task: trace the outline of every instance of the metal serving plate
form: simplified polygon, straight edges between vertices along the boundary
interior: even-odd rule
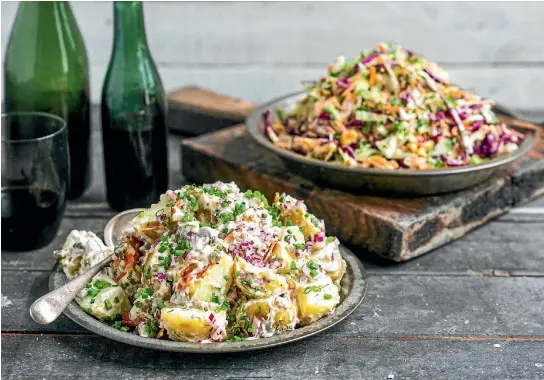
[[[321,332],[337,324],[353,312],[362,302],[366,292],[367,284],[366,273],[362,264],[351,251],[342,246],[341,251],[347,265],[346,273],[341,282],[341,301],[335,312],[321,319],[310,325],[298,328],[293,331],[272,337],[240,342],[202,344],[179,342],[141,337],[136,334],[122,332],[101,322],[84,312],[74,300],[65,310],[64,314],[79,325],[97,334],[110,339],[135,346],[165,351],[192,353],[225,353],[257,350],[281,345],[306,338]],[[65,284],[68,280],[60,267],[56,265],[53,269],[49,279],[49,289],[53,290]]]
[[[280,156],[290,171],[308,179],[319,185],[330,188],[343,189],[358,193],[383,194],[402,196],[416,196],[430,195],[451,192],[467,188],[483,182],[491,177],[499,170],[515,161],[524,155],[533,147],[535,140],[535,135],[533,131],[523,130],[525,139],[516,151],[481,164],[451,168],[423,170],[411,169],[393,170],[355,167],[348,167],[305,157],[297,153],[276,147],[265,135],[262,114],[268,109],[280,109],[289,110],[306,94],[305,90],[276,99],[256,108],[246,120],[246,127],[250,135],[262,146]],[[500,115],[513,116],[510,112],[501,107],[496,107],[495,111]],[[270,116],[273,121],[276,116],[273,111]]]

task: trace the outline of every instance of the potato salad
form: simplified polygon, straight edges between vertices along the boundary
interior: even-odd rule
[[[303,202],[285,194],[276,194],[272,204],[258,191],[242,191],[233,183],[217,183],[200,186],[191,185],[163,194],[158,202],[132,220],[133,231],[125,233],[114,250],[114,261],[93,279],[76,299],[78,303],[87,313],[116,328],[146,337],[198,343],[241,341],[273,336],[310,324],[334,311],[340,300],[340,282],[347,266],[341,255],[338,239],[326,235],[324,223],[309,212]],[[88,269],[90,263],[99,262],[110,250],[91,232],[73,231],[62,250],[55,253],[68,278],[72,278]],[[88,244],[91,239],[97,244]]]

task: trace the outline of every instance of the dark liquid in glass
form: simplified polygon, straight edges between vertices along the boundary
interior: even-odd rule
[[[1,209],[2,249],[13,251],[23,251],[41,248],[49,243],[55,238],[62,216],[65,205],[64,200],[55,192],[35,187],[7,187],[1,189]]]
[[[157,107],[141,118],[150,125],[143,129],[141,124],[137,130],[131,130],[127,125],[130,121],[102,117],[107,193],[107,199],[111,208],[118,211],[142,207],[147,208],[153,203],[157,203],[161,194],[167,190],[168,180],[165,116],[161,108]],[[108,109],[103,103],[102,108],[102,115],[111,115]]]

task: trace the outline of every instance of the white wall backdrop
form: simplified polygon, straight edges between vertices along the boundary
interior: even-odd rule
[[[544,108],[544,2],[519,2],[403,2],[313,2],[283,3],[243,2],[146,2],[144,8],[149,44],[167,90],[189,85],[197,85],[255,102],[259,102],[298,89],[300,80],[319,77],[326,69],[326,64],[339,55],[350,56],[365,48],[372,48],[380,41],[395,41],[440,63],[449,69],[451,78],[458,84],[513,107],[529,110]],[[91,65],[92,100],[98,102],[112,43],[112,2],[72,2],[73,8],[85,40]],[[17,7],[17,2],[1,2],[1,39],[3,56]]]

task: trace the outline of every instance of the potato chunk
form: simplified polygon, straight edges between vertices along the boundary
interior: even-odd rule
[[[221,341],[226,338],[226,327],[227,323],[225,311],[217,312],[206,312],[198,309],[174,307],[172,308],[163,308],[161,314],[161,325],[167,332],[170,338],[177,341],[196,342],[205,341],[209,339],[212,341]]]

